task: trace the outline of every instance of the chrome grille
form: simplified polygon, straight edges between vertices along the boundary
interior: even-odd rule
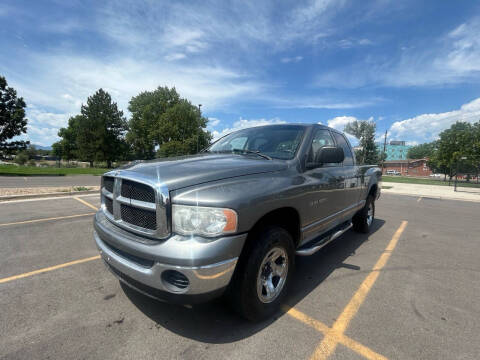
[[[136,182],[123,179],[121,187],[121,196],[124,197],[141,201],[153,203],[155,202],[155,194],[153,190],[150,186]]]
[[[105,176],[103,178],[103,185],[106,190],[111,193],[113,193],[114,182],[114,178],[113,177]]]
[[[113,201],[109,198],[104,195],[101,195],[104,197],[104,201],[105,207],[108,212],[113,215]]]
[[[156,230],[156,212],[150,210],[140,209],[132,206],[121,204],[120,209],[121,215],[121,219],[126,222],[134,225],[140,227],[152,230]]]
[[[169,213],[170,209],[168,189],[157,181],[154,182],[140,174],[129,172],[125,175],[122,169],[103,175],[101,192],[102,208],[104,213],[108,219],[117,225],[133,232],[162,239],[170,235],[171,227]]]

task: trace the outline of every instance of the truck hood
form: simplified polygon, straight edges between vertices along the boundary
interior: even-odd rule
[[[127,176],[129,172],[134,172],[166,185],[170,191],[202,183],[240,176],[272,172],[286,169],[287,165],[285,161],[275,160],[269,160],[251,155],[211,154],[200,154],[190,156],[160,159],[149,161],[134,163],[118,169]]]

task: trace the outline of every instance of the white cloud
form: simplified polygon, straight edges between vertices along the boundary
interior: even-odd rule
[[[389,56],[369,54],[361,61],[357,61],[349,66],[329,70],[318,75],[314,80],[314,84],[319,87],[350,88],[357,88],[367,85],[399,87],[422,86],[439,86],[447,84],[468,83],[476,83],[480,78],[480,35],[480,17],[474,17],[469,21],[460,25],[454,29],[433,39],[411,40],[408,46],[402,45],[399,49],[401,53]],[[341,41],[340,46],[345,48],[353,46],[353,42],[347,39]],[[361,39],[358,44],[368,45],[368,39]]]
[[[365,38],[360,39],[346,38],[348,39],[343,39],[339,41],[336,45],[340,47],[340,48],[347,49],[354,47],[361,46],[371,45],[374,43],[370,40]]]
[[[360,108],[375,105],[385,100],[382,98],[378,97],[367,99],[360,99],[358,100],[350,98],[346,101],[342,99],[333,98],[329,96],[323,97],[311,97],[307,96],[299,97],[291,97],[293,96],[285,97],[280,96],[276,97],[272,95],[268,96],[261,96],[261,100],[265,103],[266,101],[276,108],[285,109],[345,109]]]
[[[161,65],[155,62],[142,61],[128,57],[113,59],[106,61],[89,57],[70,56],[52,53],[47,55],[32,54],[31,72],[37,73],[37,77],[26,77],[22,79],[16,79],[15,86],[22,95],[32,103],[38,106],[54,108],[60,112],[70,113],[79,111],[80,104],[101,87],[110,92],[114,101],[118,102],[121,109],[126,110],[131,97],[142,91],[154,89],[159,86],[175,86],[181,95],[196,103],[204,104],[204,109],[211,110],[232,99],[241,96],[254,96],[262,89],[262,85],[239,73],[227,68],[216,66],[191,65],[187,67],[168,62]]]
[[[212,117],[209,117],[208,120],[208,127],[212,128],[217,126],[221,121],[220,119]]]
[[[164,57],[166,61],[173,61],[182,59],[186,58],[186,55],[182,53],[171,53],[173,54],[169,54]]]
[[[121,2],[107,1],[102,4],[98,20],[101,31],[109,38],[126,47],[136,47],[143,52],[158,53],[164,50],[197,53],[211,51],[211,47],[221,44],[230,48],[235,47],[248,51],[250,57],[254,57],[259,43],[275,50],[285,49],[299,40],[311,43],[318,39],[318,28],[327,31],[331,24],[335,26],[333,19],[346,1],[332,0],[311,0],[301,3],[293,3],[286,11],[279,14],[278,5],[272,2],[244,1],[228,4],[221,2],[199,2],[199,3],[131,1],[126,0]],[[220,55],[217,51],[215,57]]]
[[[297,56],[293,57],[285,57],[281,59],[281,62],[284,63],[295,63],[299,62],[304,59],[303,58],[302,56]]]
[[[439,133],[448,128],[457,121],[461,121],[473,123],[480,121],[480,97],[470,102],[461,106],[460,109],[442,113],[423,114],[405,120],[394,122],[390,129],[390,137],[412,141],[421,142],[429,142],[438,138]]]
[[[480,38],[480,17],[475,17],[471,21],[462,24],[447,34],[442,36],[429,47],[424,50],[420,49],[414,47],[403,52],[400,62],[389,72],[385,78],[385,83],[394,86],[432,86],[465,82],[476,82],[480,77]]]
[[[39,127],[32,125],[28,129],[28,134],[27,138],[31,141],[31,143],[40,145],[45,146],[50,146],[54,142],[58,141],[60,139],[57,135],[58,129],[45,127]]]
[[[327,126],[343,132],[345,126],[348,124],[348,123],[359,120],[355,117],[351,116],[340,116],[327,120]]]
[[[27,105],[26,116],[29,120],[28,124],[28,128],[30,128],[30,125],[34,124],[43,126],[47,125],[50,127],[58,128],[67,126],[68,119],[72,114],[59,113],[55,113],[46,111],[39,110],[35,105]]]
[[[160,86],[176,87],[181,96],[188,98],[194,104],[204,104],[202,110],[211,111],[238,97],[254,97],[263,89],[262,85],[252,80],[247,76],[224,67],[214,66],[191,65],[186,67],[173,62],[166,62],[160,66],[155,62],[137,60],[126,56],[118,59],[112,58],[107,61],[90,57],[70,56],[59,53],[50,53],[46,55],[31,54],[29,68],[24,77],[17,78],[9,83],[28,101],[27,116],[30,120],[28,131],[37,136],[49,136],[53,142],[57,140],[56,133],[60,127],[65,126],[69,116],[79,112],[81,104],[99,88],[103,88],[111,94],[113,101],[117,102],[120,109],[126,112],[130,98],[145,90],[152,90]],[[38,127],[41,123],[43,128],[50,127],[54,129],[49,133],[34,132],[30,125]],[[36,76],[30,76],[34,72]]]
[[[40,30],[48,32],[56,33],[61,34],[69,34],[75,31],[83,30],[84,26],[76,19],[57,19],[53,21],[46,22],[41,25]]]
[[[362,120],[358,118],[353,116],[337,116],[337,117],[327,120],[327,126],[333,128],[342,132],[344,132],[344,129],[347,124],[354,121],[358,121]],[[344,133],[349,140],[352,145],[352,146],[356,146],[358,143],[358,139],[356,138],[352,135],[345,133]],[[366,120],[370,121],[374,121],[374,117],[371,117]],[[376,137],[378,138],[378,133]]]
[[[213,131],[212,133],[214,141],[215,140],[230,133],[241,129],[260,126],[278,124],[283,124],[287,122],[278,118],[274,118],[272,119],[254,119],[250,120],[244,119],[240,119],[234,122],[232,127],[228,128],[224,128],[223,130],[219,131]]]
[[[448,38],[453,39],[453,45],[445,60],[447,66],[461,73],[475,72],[480,71],[480,18],[478,17],[467,23],[462,24],[448,34]]]
[[[361,45],[372,45],[373,43],[370,39],[364,38],[359,40],[358,39],[358,44]]]

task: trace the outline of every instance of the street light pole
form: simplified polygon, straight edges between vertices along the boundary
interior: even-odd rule
[[[386,147],[387,133],[387,129],[385,132],[384,143],[382,159],[382,169],[381,167],[382,175],[384,170],[384,165],[386,154]]]

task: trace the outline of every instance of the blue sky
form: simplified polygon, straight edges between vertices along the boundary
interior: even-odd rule
[[[217,136],[234,129],[261,124],[288,122],[320,122],[342,130],[346,122],[356,119],[373,119],[379,135],[389,129],[389,138],[417,143],[430,141],[457,120],[480,121],[480,3],[476,1],[349,1],[335,0],[303,1],[116,1],[41,1],[1,0],[0,5],[0,72],[28,103],[28,137],[34,144],[48,145],[57,140],[57,130],[66,124],[69,117],[79,112],[81,104],[100,87],[108,91],[126,114],[130,98],[142,91],[166,85],[174,87],[195,104],[203,104],[202,111],[210,120],[209,129]]]

